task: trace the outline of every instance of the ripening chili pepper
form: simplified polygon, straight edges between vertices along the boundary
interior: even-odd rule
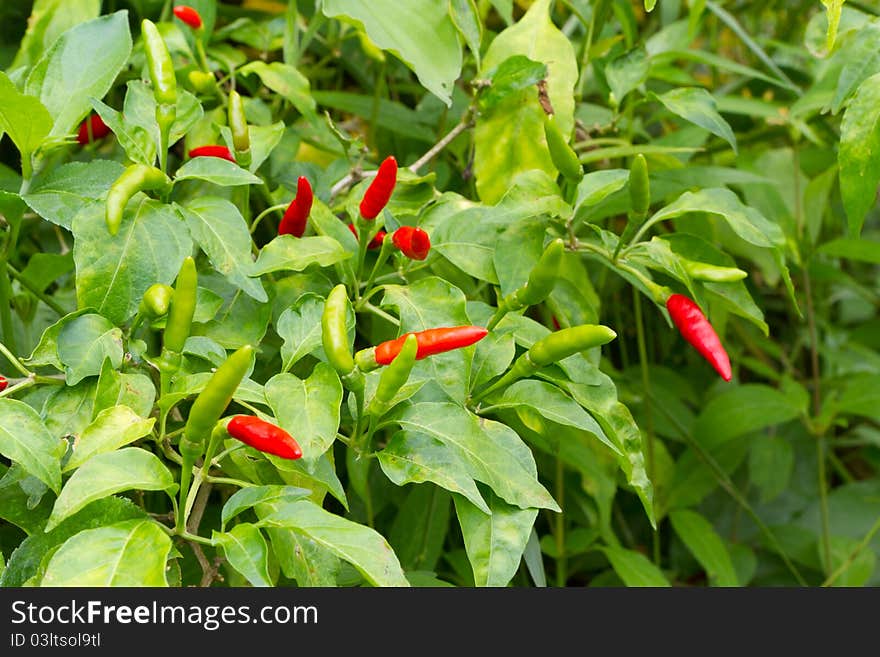
[[[364,219],[373,220],[384,208],[390,199],[396,183],[398,167],[397,160],[392,156],[388,156],[380,165],[376,175],[365,192],[360,205],[360,214]]]
[[[77,136],[77,141],[81,146],[103,138],[111,133],[111,129],[107,126],[98,114],[92,114],[80,124]]]
[[[0,376],[0,393],[8,387],[8,381],[4,376]]]
[[[613,259],[616,260],[621,248],[627,245],[644,222],[647,217],[650,207],[650,182],[646,158],[641,154],[637,154],[633,159],[630,168],[629,181],[628,185],[630,201],[630,210],[628,214],[627,223],[613,254]]]
[[[170,286],[165,284],[157,283],[149,287],[143,295],[140,306],[140,311],[144,314],[153,319],[161,317],[167,314],[174,294],[174,289]]]
[[[163,335],[163,348],[168,351],[177,354],[182,352],[185,343],[190,334],[197,298],[197,273],[193,257],[186,257],[183,262],[178,274],[173,294],[168,309],[168,317]]]
[[[469,346],[479,341],[489,333],[483,326],[465,326],[433,328],[414,333],[417,340],[418,349],[416,359],[420,360],[426,357]],[[357,357],[357,364],[363,370],[369,370],[391,363],[400,352],[409,334],[409,332],[397,338],[358,352]]]
[[[383,415],[390,407],[392,400],[409,378],[417,357],[418,347],[418,339],[414,333],[409,333],[396,357],[383,369],[373,398],[370,403],[369,412],[377,417]]]
[[[345,387],[355,391],[363,391],[365,382],[362,373],[357,369],[351,350],[346,323],[348,311],[350,305],[346,289],[342,283],[333,288],[326,299],[322,316],[322,346],[330,364],[340,376]]]
[[[681,334],[713,367],[725,381],[730,381],[732,376],[729,358],[716,332],[697,304],[687,297],[680,294],[671,294],[665,303],[670,316]]]
[[[216,80],[213,74],[198,70],[193,70],[188,73],[188,78],[194,89],[199,93],[206,94],[215,92],[217,88],[216,85]]]
[[[420,228],[411,226],[402,226],[393,233],[392,238],[393,242],[407,258],[414,260],[425,260],[429,253],[431,245],[429,236],[425,231]]]
[[[174,7],[173,12],[176,17],[195,30],[201,29],[203,24],[202,18],[197,10],[191,7],[183,5]]]
[[[215,157],[227,160],[233,163],[237,163],[230,150],[225,145],[205,145],[194,148],[189,151],[189,158],[202,157]]]
[[[558,171],[567,179],[574,183],[579,183],[583,177],[583,170],[577,155],[569,145],[567,140],[560,130],[553,114],[545,116],[544,124],[544,132],[552,162]]]
[[[278,456],[287,459],[298,459],[302,457],[302,449],[292,436],[280,427],[254,416],[237,415],[232,417],[226,425],[226,430],[230,436],[262,452]]]
[[[499,379],[474,397],[478,400],[495,391],[508,386],[520,379],[531,375],[541,368],[564,359],[577,353],[606,344],[616,337],[616,333],[608,327],[601,325],[580,325],[559,330],[548,335],[534,343],[530,349],[516,360],[511,368]]]
[[[115,235],[118,231],[122,221],[125,208],[128,202],[137,192],[142,191],[165,189],[172,184],[170,180],[160,169],[143,164],[133,164],[128,167],[111,186],[106,199],[105,218],[108,229],[111,235]]]
[[[279,225],[278,232],[279,235],[290,234],[300,238],[304,234],[311,209],[313,201],[313,192],[310,183],[306,177],[301,176],[298,180],[296,197],[291,202],[285,212]]]
[[[381,247],[386,235],[386,231],[380,229],[372,239],[368,245],[367,249],[376,249]],[[357,230],[353,223],[349,223],[347,226],[357,240],[358,236]]]
[[[738,268],[732,267],[719,266],[701,262],[693,261],[683,258],[678,259],[688,274],[694,279],[703,281],[718,282],[734,282],[742,280],[748,276],[747,272]]]
[[[236,152],[240,156],[245,155],[250,158],[250,148],[249,129],[244,108],[243,100],[240,94],[235,90],[231,90],[228,99],[228,124],[232,134],[233,146]]]

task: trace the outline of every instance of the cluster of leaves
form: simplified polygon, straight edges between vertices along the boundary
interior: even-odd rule
[[[880,57],[876,53],[880,8],[863,3],[586,0],[390,0],[190,1],[204,19],[203,37],[172,17],[170,0],[102,3],[98,0],[34,0],[29,19],[20,6],[0,8],[1,23],[21,26],[0,45],[0,207],[5,235],[0,253],[0,345],[10,386],[0,393],[0,585],[492,585],[661,585],[876,584],[880,450],[876,191],[880,175]],[[390,406],[361,441],[363,402],[348,392],[322,350],[321,319],[326,295],[340,281],[351,291],[350,338],[359,349],[410,331],[490,322],[501,299],[524,284],[548,241],[561,236],[568,246],[554,291],[541,305],[508,315],[476,346],[420,360]],[[175,450],[191,404],[229,352],[248,343],[258,348],[256,363],[227,410],[269,418],[298,439],[305,457],[291,462],[230,441],[199,473],[201,484],[185,532],[174,525],[181,458]],[[171,190],[132,198],[116,236],[104,224],[107,191],[128,164],[165,162],[139,27],[141,18],[155,19],[176,66],[178,99],[167,159]],[[402,164],[396,191],[373,229],[418,226],[431,235],[431,252],[423,263],[395,254],[386,265],[348,230],[375,165],[390,153]],[[140,314],[141,296],[154,283],[170,284],[188,255],[197,256],[199,288],[193,326],[177,376],[162,386],[157,366],[163,323]],[[573,355],[483,399],[479,393],[509,369],[517,355],[559,326],[612,325],[619,338],[607,347]],[[688,295],[705,310],[732,356],[734,382],[721,382],[674,331],[663,302],[671,291]],[[232,142],[224,103],[232,86],[244,96],[251,143],[249,163],[185,156],[195,146]],[[631,205],[628,163],[639,153],[649,161],[652,212],[630,243],[619,244]],[[301,176],[310,178],[316,195],[305,237],[277,236],[277,223]],[[586,174],[578,183],[559,175],[543,131],[548,112],[572,143]],[[83,147],[74,140],[79,124],[94,112],[114,134]],[[745,280],[709,280],[688,266],[694,262],[749,274]],[[216,84],[197,87],[191,74],[205,66]],[[381,374],[366,375],[367,407]]]

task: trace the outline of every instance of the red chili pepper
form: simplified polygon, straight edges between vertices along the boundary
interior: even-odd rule
[[[364,219],[371,220],[377,216],[387,204],[390,199],[396,183],[398,166],[396,159],[392,156],[388,156],[381,164],[375,177],[368,187],[360,204],[360,214]]]
[[[91,114],[87,119],[83,121],[79,127],[77,138],[77,142],[82,145],[101,139],[111,133],[110,128],[106,125],[98,114]],[[89,126],[91,129],[91,139],[89,136]]]
[[[731,380],[731,367],[728,355],[722,345],[716,332],[697,304],[690,299],[680,294],[673,294],[666,300],[666,306],[670,316],[681,334],[714,368],[726,382]]]
[[[368,245],[368,249],[374,249],[381,248],[383,242],[386,235],[386,231],[380,229],[372,239]],[[358,234],[354,224],[350,223],[349,222],[348,227],[357,240]]]
[[[229,148],[223,145],[206,145],[204,146],[196,147],[189,151],[189,157],[192,158],[203,156],[214,157],[225,159],[236,164],[236,161],[229,149]]]
[[[302,457],[302,451],[298,443],[285,431],[279,427],[254,416],[236,415],[229,420],[226,428],[229,435],[260,451],[288,459],[297,459]]]
[[[302,176],[298,178],[297,194],[286,210],[282,219],[279,225],[278,235],[290,234],[300,238],[304,234],[307,222],[313,202],[313,192],[310,184],[307,178]]]
[[[6,378],[2,376],[0,376],[0,391],[1,391],[5,390],[8,386],[8,382]]]
[[[402,226],[395,231],[392,237],[393,242],[401,251],[407,257],[414,260],[426,260],[431,246],[429,235],[419,227],[406,226]]]
[[[181,5],[174,7],[173,12],[176,17],[195,30],[202,28],[202,19],[198,11],[190,6]]]
[[[556,316],[552,316],[552,323],[555,330],[558,331],[561,329],[561,325]]]
[[[479,341],[488,334],[487,328],[477,326],[458,326],[429,329],[414,333],[417,339],[418,346],[416,360],[448,351],[469,346]],[[380,365],[386,365],[392,362],[402,348],[408,334],[404,334],[397,339],[384,342],[375,347],[375,361]]]

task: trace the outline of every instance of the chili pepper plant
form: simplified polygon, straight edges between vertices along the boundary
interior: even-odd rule
[[[876,585],[880,494],[877,187],[880,176],[880,60],[875,55],[880,23],[875,3],[640,0],[413,0],[54,2],[1,3],[0,69],[0,586],[657,586]]]

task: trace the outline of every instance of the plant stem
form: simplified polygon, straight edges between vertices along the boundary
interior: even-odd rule
[[[253,235],[257,227],[264,217],[273,212],[281,211],[287,208],[289,204],[287,203],[270,206],[257,215],[257,216],[252,223],[250,229],[250,233]]]
[[[647,472],[649,480],[654,483],[655,471],[655,440],[651,402],[653,398],[648,363],[642,307],[641,296],[636,288],[632,288],[637,336],[637,341],[643,389],[643,395],[647,443]],[[655,564],[660,566],[660,550],[659,531],[656,527],[653,532],[653,555]]]
[[[875,534],[880,530],[880,516],[874,524],[853,551],[841,564],[835,571],[831,573],[821,585],[823,587],[831,586],[837,579],[842,574],[851,566],[860,553],[868,547]]]
[[[474,122],[471,116],[471,109],[469,108],[465,113],[460,122],[447,134],[409,167],[410,172],[416,173],[443,150],[457,137],[463,132],[473,126]]]

